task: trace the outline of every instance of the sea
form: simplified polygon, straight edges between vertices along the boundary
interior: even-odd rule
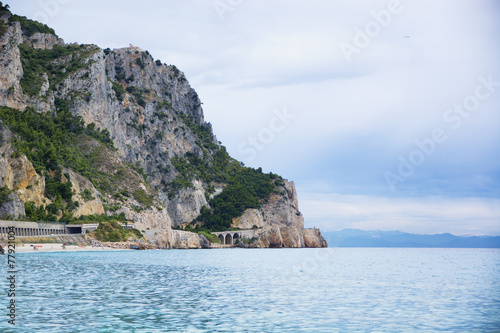
[[[213,332],[500,332],[500,249],[392,248],[255,249],[223,249],[74,252],[24,253],[15,254],[15,297],[8,297],[8,291],[12,286],[6,256],[1,256],[0,271],[4,274],[0,284],[1,332]],[[8,323],[11,299],[15,302],[15,325]]]

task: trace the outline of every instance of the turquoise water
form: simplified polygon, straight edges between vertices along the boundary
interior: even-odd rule
[[[4,315],[0,324],[1,332],[494,332],[500,332],[500,251],[496,249],[406,249],[366,248],[328,248],[324,249],[245,249],[40,253],[17,254],[16,307],[16,326],[14,331]],[[6,256],[1,256],[2,275],[7,276]],[[0,284],[2,294],[6,295],[8,287],[5,277]],[[6,309],[8,299],[0,298],[1,308]]]

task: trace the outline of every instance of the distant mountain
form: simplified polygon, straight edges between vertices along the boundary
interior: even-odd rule
[[[323,232],[324,237],[327,241],[329,247],[430,247],[453,248],[500,248],[500,236],[457,236],[447,233],[442,234],[426,235],[414,234],[397,231],[366,231],[354,229],[343,229],[343,230],[332,232]]]

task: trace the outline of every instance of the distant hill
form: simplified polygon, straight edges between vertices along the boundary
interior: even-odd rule
[[[397,231],[366,231],[354,229],[343,229],[343,230],[332,232],[322,232],[330,247],[430,247],[453,248],[500,248],[500,236],[457,236],[447,233],[442,234],[426,235],[414,234]]]

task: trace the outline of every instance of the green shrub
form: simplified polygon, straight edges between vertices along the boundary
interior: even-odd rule
[[[76,45],[54,45],[52,49],[35,49],[29,45],[20,43],[19,47],[24,74],[20,81],[23,91],[30,96],[35,96],[40,92],[43,81],[43,73],[47,74],[49,82],[49,89],[53,90],[67,78],[72,73],[82,69],[87,68],[89,64],[84,61],[93,53],[97,51],[96,46]]]
[[[214,235],[207,231],[198,231],[197,233],[202,235],[206,237],[211,243],[221,243],[219,238],[215,235]]]
[[[10,6],[7,4],[3,5],[2,1],[1,3],[0,1],[0,16],[4,16],[3,15],[11,12],[9,10]]]
[[[23,33],[27,35],[27,36],[31,36],[36,33],[38,32],[42,33],[51,34],[57,36],[54,30],[50,28],[45,24],[32,20],[29,19],[23,16],[16,15],[12,15],[10,19],[10,21],[16,21],[20,22]]]
[[[253,237],[250,239],[244,239],[241,241],[245,244],[249,244],[253,243],[259,239],[257,237]]]
[[[114,220],[100,222],[98,227],[95,231],[91,232],[91,235],[101,242],[120,242],[127,241],[129,237],[143,238],[142,234],[139,230],[135,229],[124,229],[118,222]]]
[[[5,185],[1,187],[0,188],[0,207],[4,202],[8,201],[8,196],[12,191]]]
[[[123,86],[117,82],[111,81],[112,85],[112,88],[115,93],[115,94],[117,98],[120,102],[123,101],[123,95],[125,94],[125,90]]]
[[[138,90],[138,88],[134,86],[129,85],[128,87],[127,85],[126,91],[131,94],[132,94]]]
[[[140,239],[144,237],[140,230],[134,228],[132,229],[128,229],[129,232],[132,232],[135,237]]]
[[[131,163],[127,164],[130,168],[137,172],[138,174],[142,176],[145,181],[147,181],[147,176],[140,164],[141,163],[137,161],[136,164]],[[141,131],[142,133],[142,130]]]
[[[123,73],[119,73],[115,75],[115,79],[118,81],[126,79],[125,78],[125,74]]]
[[[141,189],[138,189],[133,192],[134,199],[135,199],[140,203],[148,208],[152,206],[153,205],[153,201],[151,197],[147,195],[145,191]]]
[[[88,136],[93,137],[108,145],[114,145],[107,130],[100,131],[95,128],[95,123],[85,127],[82,119],[73,115],[68,106],[69,102],[65,100],[56,99],[55,103],[57,107],[56,111],[52,113],[39,113],[29,107],[22,111],[0,106],[0,118],[21,140],[16,138],[12,141],[17,153],[26,155],[38,173],[45,176],[45,194],[56,201],[46,207],[48,213],[44,215],[42,207],[37,207],[32,203],[27,203],[25,206],[29,220],[43,220],[54,219],[53,215],[63,211],[69,212],[77,207],[72,200],[71,182],[69,180],[69,175],[63,175],[60,165],[65,166],[83,175],[92,181],[94,185],[103,189],[105,175],[94,166],[90,156],[85,155],[77,146],[82,137]]]
[[[197,124],[192,116],[186,115],[182,113],[178,113],[179,117],[183,120],[184,124],[196,135],[198,139],[195,143],[199,146],[211,150],[217,149],[218,147],[213,141],[213,135],[212,130],[210,126],[206,124]]]
[[[221,193],[208,201],[211,208],[203,206],[199,215],[193,222],[201,222],[205,228],[214,231],[226,230],[230,227],[233,218],[240,216],[247,208],[259,208],[262,202],[266,201],[276,187],[275,182],[283,179],[276,175],[263,173],[261,168],[255,169],[246,167],[230,157],[222,145],[209,159],[208,154],[201,156],[189,152],[183,157],[178,156],[171,158],[171,162],[179,174],[175,179],[166,185],[165,190],[171,200],[182,188],[193,187],[192,179],[200,179],[206,184],[217,182],[228,184]],[[215,190],[209,186],[206,190],[207,197]]]
[[[87,215],[83,215],[79,217],[74,219],[75,224],[76,223],[97,223],[102,222],[115,221],[126,222],[125,216],[124,213],[120,213],[118,216],[115,212],[115,214],[111,216],[104,214],[99,215],[95,214]]]
[[[86,201],[90,201],[95,199],[95,197],[93,197],[89,189],[84,189],[83,193],[82,191],[81,193],[81,197]]]
[[[141,58],[136,58],[136,64],[140,67],[142,68],[140,69],[144,69],[145,66],[144,63],[143,63]]]
[[[0,38],[4,35],[7,30],[7,26],[8,27],[4,22],[3,20],[0,20]]]

